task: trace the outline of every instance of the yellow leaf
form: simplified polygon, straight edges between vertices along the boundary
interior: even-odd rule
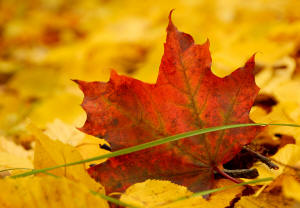
[[[238,194],[243,190],[243,187],[238,187],[219,192],[213,194],[208,201],[201,197],[195,197],[173,203],[169,203],[179,198],[189,196],[193,193],[183,186],[177,185],[168,181],[151,180],[147,180],[146,182],[140,183],[135,184],[128,188],[125,193],[121,197],[121,201],[134,205],[149,208],[153,207],[162,208],[168,208],[195,207],[208,208],[225,207],[230,205],[230,201]],[[234,184],[230,181],[223,179],[225,180],[219,180],[216,187],[221,187]]]
[[[59,141],[54,141],[49,138],[38,129],[31,125],[28,128],[33,134],[36,138],[36,144],[34,158],[34,165],[35,169],[40,169],[73,162],[82,160],[82,157],[76,148],[66,144],[64,144]],[[104,193],[104,188],[98,183],[93,180],[88,174],[85,169],[84,163],[78,165],[65,167],[53,170],[49,172],[57,176],[64,176],[74,181],[80,182],[84,184],[91,190]]]
[[[281,69],[275,69],[268,67],[267,67],[260,72],[256,77],[256,81],[257,81],[259,87],[261,88],[260,93],[267,93],[272,94],[276,92],[277,88],[286,83],[290,81],[295,70],[295,61],[290,57],[285,57],[272,64],[275,66],[283,66],[286,68],[279,70]]]
[[[42,98],[47,97],[56,86],[58,80],[57,73],[55,70],[47,68],[41,69],[32,69],[28,68],[28,69],[19,70],[9,83],[9,87],[16,90],[22,98],[30,97],[37,98]],[[22,87],[20,87],[20,83],[22,83]]]
[[[270,157],[279,163],[274,162],[279,166],[278,170],[271,169],[264,164],[260,162],[255,164],[253,167],[258,169],[259,174],[258,178],[272,177],[275,178],[279,176],[285,172],[286,165],[293,166],[299,162],[300,160],[300,148],[298,145],[292,144],[288,144],[281,148],[274,156]],[[265,182],[262,184],[269,184],[273,182],[271,182]]]
[[[105,144],[109,144],[103,140],[89,135],[85,135],[85,136],[76,147],[76,148],[80,153],[84,159],[90,158],[109,153],[110,152],[106,150],[101,148],[100,149],[100,145]],[[103,160],[98,160],[86,163],[86,167],[88,168],[90,164],[98,164],[103,162],[107,159],[101,159]]]
[[[240,199],[235,205],[235,208],[288,208],[293,207],[294,204],[295,206],[295,202],[292,200],[286,198],[279,193],[273,193],[275,194],[269,193],[263,193],[258,196],[259,197],[251,196],[245,196]]]
[[[33,151],[27,151],[21,146],[17,145],[13,142],[9,140],[4,137],[0,137],[0,171],[1,169],[14,168],[27,168],[32,169],[33,167]]]
[[[53,122],[49,123],[46,125],[46,129],[44,132],[47,136],[53,140],[57,140],[62,142],[66,144],[71,144],[69,145],[75,146],[79,144],[81,140],[85,137],[85,134],[76,129],[74,126],[69,125],[65,123],[59,119],[55,119]]]
[[[81,156],[85,159],[97,156],[108,153],[110,152],[99,147],[99,145],[104,144],[109,144],[103,139],[102,139],[89,135],[85,134],[74,127],[65,123],[58,119],[55,119],[54,122],[47,124],[47,128],[45,132],[45,134],[49,136],[50,138],[54,140],[58,140],[66,144],[69,144],[75,147],[80,152]],[[94,161],[87,163],[86,164],[86,168],[88,168],[90,164],[98,164],[106,160],[96,160],[98,161]]]
[[[274,89],[274,94],[276,98],[280,103],[279,103],[282,107],[283,108],[285,113],[289,118],[297,123],[300,123],[300,96],[295,96],[295,93],[300,91],[300,84],[299,80],[289,80],[289,81],[276,87],[275,91]]]
[[[36,104],[29,116],[32,122],[37,126],[41,128],[45,128],[48,123],[53,122],[57,118],[67,123],[72,124],[78,123],[77,119],[85,116],[84,112],[81,108],[80,105],[82,98],[78,95],[72,93],[64,92],[59,92],[47,97],[43,99],[43,101]]]
[[[295,180],[296,179],[291,176],[285,176],[283,180],[282,189],[283,187],[283,192],[286,197],[294,199],[300,202],[300,185],[299,181]]]
[[[300,117],[298,121],[294,120],[287,114],[288,110],[287,111],[288,108],[285,104],[285,106],[280,103],[275,106],[273,106],[272,110],[269,114],[263,113],[262,109],[259,109],[261,108],[255,106],[252,108],[250,117],[256,122],[259,123],[282,123],[299,124],[300,120]],[[274,135],[279,133],[291,136],[293,136],[296,141],[297,144],[300,144],[300,128],[291,127],[285,126],[268,126],[263,133],[270,136],[274,139],[277,139]],[[298,106],[297,110],[300,114],[300,109]],[[293,107],[295,105],[290,105],[292,109]]]
[[[36,208],[44,207],[55,208],[67,208],[72,207],[77,208],[88,207],[95,207],[108,208],[107,202],[99,197],[92,194],[88,188],[81,183],[76,182],[69,180],[65,178],[56,178],[47,176],[45,177],[32,177],[13,179],[4,179],[0,180],[0,207],[7,208],[21,208],[25,207]]]
[[[31,106],[29,102],[23,103],[22,102],[19,97],[15,93],[7,92],[0,90],[0,107],[1,105],[0,112],[0,133],[3,135],[11,134],[10,135],[20,126],[18,126],[24,119],[30,110]]]

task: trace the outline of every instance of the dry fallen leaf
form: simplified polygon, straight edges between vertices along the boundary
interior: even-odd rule
[[[121,201],[134,205],[142,207],[153,208],[155,207],[160,208],[169,208],[192,207],[203,207],[208,208],[225,207],[229,206],[231,202],[237,195],[241,193],[244,188],[242,187],[238,187],[219,192],[211,195],[210,199],[208,200],[203,199],[201,196],[195,197],[180,201],[171,203],[173,201],[179,198],[184,197],[189,197],[192,193],[187,188],[183,186],[177,185],[168,181],[151,180],[147,180],[141,183],[137,183],[129,187],[124,194],[121,195]],[[216,187],[228,186],[235,183],[222,179],[217,182]]]
[[[291,198],[299,202],[300,202],[300,186],[299,177],[298,175],[298,180],[291,176],[285,176],[283,180],[282,189],[283,187],[283,192],[286,197]]]
[[[288,208],[296,206],[294,201],[284,197],[282,194],[274,193],[275,194],[269,193],[263,193],[258,196],[259,197],[253,196],[245,196],[243,197],[236,203],[235,208]]]
[[[55,166],[82,160],[82,157],[76,148],[69,145],[61,143],[60,141],[56,141],[52,140],[35,127],[31,125],[28,130],[34,135],[36,139],[36,143],[34,157],[34,168],[38,169]],[[76,182],[80,182],[85,185],[91,190],[99,192],[104,193],[104,189],[100,184],[95,182],[86,172],[84,164],[80,164],[78,165],[65,167],[48,171],[57,176],[63,176],[72,180]]]
[[[3,137],[0,137],[0,170],[4,169],[15,168],[25,168],[32,169],[33,167],[33,151],[27,151],[21,146],[15,144],[14,142],[7,139]]]
[[[57,140],[62,142],[66,144],[69,144],[75,147],[80,153],[84,160],[85,159],[86,159],[108,153],[110,152],[106,150],[101,148],[101,145],[106,144],[105,140],[89,135],[83,133],[73,126],[67,124],[58,119],[57,119],[53,121],[55,122],[49,123],[47,124],[47,128],[44,133],[48,136],[53,140]],[[98,160],[86,163],[86,168],[87,168],[92,164],[98,164],[104,161],[105,160]]]
[[[93,195],[90,191],[84,184],[70,180],[66,178],[56,178],[49,176],[44,177],[33,177],[13,179],[0,179],[0,185],[1,189],[0,194],[0,207],[7,208],[25,208],[23,207],[38,208],[44,207],[51,208],[70,208],[68,207],[80,208],[84,207],[89,208],[95,207],[104,208],[108,208],[107,202],[98,196]]]

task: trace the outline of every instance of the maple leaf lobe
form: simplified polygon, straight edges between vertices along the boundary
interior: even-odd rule
[[[197,129],[236,123],[251,123],[249,113],[259,89],[255,83],[253,72],[255,63],[253,55],[243,67],[238,69],[231,74],[223,78],[219,78],[211,72],[211,59],[208,41],[202,45],[194,44],[193,38],[188,34],[178,31],[171,19],[171,12],[169,16],[169,23],[167,29],[167,39],[164,45],[164,51],[156,84],[147,84],[129,77],[120,75],[112,70],[110,79],[107,83],[76,81],[84,93],[84,99],[82,105],[87,114],[87,119],[81,130],[86,133],[106,139],[110,144],[113,151],[148,142],[156,139]],[[187,186],[191,191],[199,191],[211,188],[214,180],[213,175],[214,168],[223,164],[231,159],[241,150],[242,146],[250,142],[262,128],[260,127],[248,127],[244,128],[231,129],[188,138],[125,155],[112,158],[105,162],[89,169],[90,175],[101,182],[106,188],[107,192],[124,191],[128,186],[145,180],[149,178],[170,180],[175,183]]]

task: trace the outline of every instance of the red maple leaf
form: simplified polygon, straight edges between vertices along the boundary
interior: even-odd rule
[[[244,67],[238,69],[228,76],[220,79],[211,72],[211,59],[208,41],[202,45],[194,44],[193,38],[188,34],[178,31],[172,22],[170,13],[167,31],[167,38],[156,84],[148,84],[126,76],[122,76],[112,71],[110,80],[106,83],[100,82],[92,82],[76,81],[84,94],[84,100],[82,105],[87,114],[87,119],[81,130],[86,133],[105,139],[110,143],[113,151],[144,143],[164,137],[198,129],[229,124],[248,123],[252,122],[249,118],[249,111],[259,90],[255,83],[253,72],[254,68],[254,56],[248,60]],[[241,149],[245,145],[255,138],[261,127],[249,127],[225,130],[187,138],[140,151],[112,158],[106,162],[95,166],[89,169],[90,175],[106,187],[107,193],[124,191],[129,185],[149,179],[165,179],[186,186],[192,191],[198,191],[210,189],[213,185],[214,179],[214,171],[221,169],[222,165],[232,159]]]

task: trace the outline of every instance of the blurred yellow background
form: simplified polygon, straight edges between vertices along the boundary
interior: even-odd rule
[[[167,17],[171,9],[175,9],[173,20],[180,30],[191,34],[195,39],[197,43],[203,43],[208,37],[211,43],[211,50],[213,61],[212,70],[218,75],[223,77],[242,65],[251,55],[257,52],[257,70],[290,63],[290,59],[284,61],[286,57],[292,57],[294,61],[299,58],[300,42],[300,0],[254,0],[250,1],[236,0],[212,0],[208,1],[200,0],[148,1],[128,0],[124,1],[96,0],[22,0],[1,0],[0,5],[0,135],[21,136],[24,129],[24,122],[29,118],[37,127],[46,128],[47,124],[57,119],[74,126],[81,126],[85,118],[85,114],[79,105],[83,96],[78,88],[70,79],[107,81],[111,69],[147,82],[155,82],[158,71],[166,34]],[[261,75],[262,85],[269,75]],[[295,74],[293,69],[288,75]]]

